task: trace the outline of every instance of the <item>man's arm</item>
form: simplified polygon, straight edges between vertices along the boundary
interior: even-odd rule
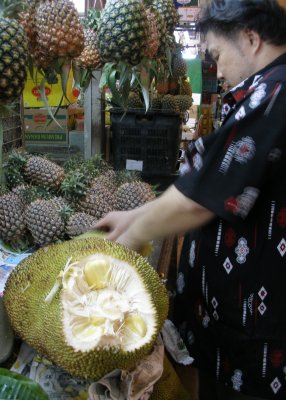
[[[111,231],[107,237],[135,250],[140,250],[145,243],[152,240],[166,237],[173,234],[178,234],[195,229],[209,222],[215,217],[214,213],[195,202],[185,196],[172,185],[169,189],[156,199],[148,203],[137,209],[126,212],[117,212],[109,214],[105,217],[97,224],[97,228],[107,227]]]

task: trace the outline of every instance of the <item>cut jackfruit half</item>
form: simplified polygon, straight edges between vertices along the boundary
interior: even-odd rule
[[[74,376],[94,379],[98,379],[114,369],[129,369],[150,352],[168,312],[168,295],[156,272],[142,256],[116,243],[104,239],[90,238],[51,245],[39,250],[16,267],[10,276],[5,287],[4,303],[12,325],[18,335],[39,352]]]

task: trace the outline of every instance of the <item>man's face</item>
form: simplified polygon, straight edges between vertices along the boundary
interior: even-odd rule
[[[252,67],[250,49],[247,37],[243,32],[239,33],[235,39],[228,39],[227,37],[217,34],[212,31],[209,31],[206,36],[207,47],[210,54],[217,65],[217,75],[218,79],[224,79],[227,84],[232,88],[247,78],[255,72]]]

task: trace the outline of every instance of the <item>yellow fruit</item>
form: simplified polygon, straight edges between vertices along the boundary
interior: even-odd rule
[[[110,264],[107,260],[103,258],[99,258],[92,261],[87,261],[84,267],[84,275],[87,282],[89,286],[91,286],[96,289],[101,289],[107,286],[108,280],[108,275],[110,268]]]

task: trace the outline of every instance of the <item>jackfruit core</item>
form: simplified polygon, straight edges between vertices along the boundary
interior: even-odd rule
[[[150,294],[147,292],[141,277],[132,266],[126,262],[105,254],[97,253],[75,262],[68,262],[61,275],[61,302],[63,314],[63,326],[66,343],[78,351],[86,352],[96,347],[117,349],[125,352],[137,349],[152,341],[153,337],[157,330],[157,318]],[[46,298],[46,301],[52,301],[53,288]]]

